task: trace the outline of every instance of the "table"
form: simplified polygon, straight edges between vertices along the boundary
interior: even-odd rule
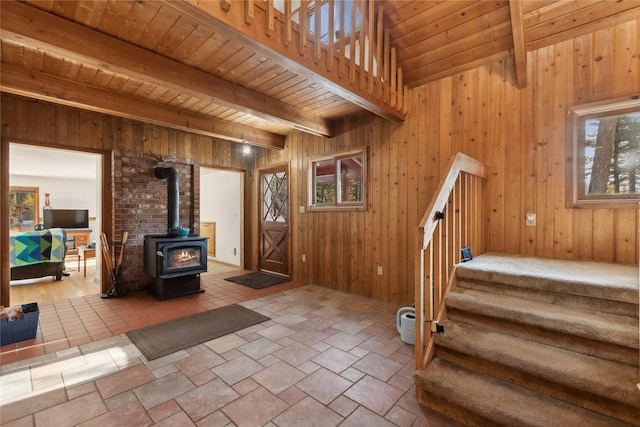
[[[96,256],[96,249],[83,246],[79,246],[77,255],[78,257],[78,271],[80,271],[80,260],[83,259],[84,261],[84,277],[86,277],[86,270],[87,272],[86,262],[88,258],[95,258]]]

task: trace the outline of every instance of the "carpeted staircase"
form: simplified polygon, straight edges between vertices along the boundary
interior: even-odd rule
[[[495,426],[640,426],[639,354],[638,307],[638,267],[609,264],[545,259],[499,254],[484,254],[456,268],[457,286],[446,298],[447,319],[444,323],[445,332],[434,335],[436,353],[434,359],[414,375],[421,405],[438,411],[466,425]]]

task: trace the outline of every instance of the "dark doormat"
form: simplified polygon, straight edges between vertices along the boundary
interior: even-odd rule
[[[149,361],[202,343],[268,320],[271,318],[234,303],[233,305],[223,307],[168,321],[132,331],[126,332],[127,336],[145,356]]]
[[[260,272],[252,272],[244,275],[226,278],[225,280],[229,281],[253,288],[254,289],[260,289],[290,281],[291,279],[286,276],[282,276]]]

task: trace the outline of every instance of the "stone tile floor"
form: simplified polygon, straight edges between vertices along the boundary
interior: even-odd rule
[[[222,280],[236,273],[202,276],[203,294],[159,302],[142,292],[115,299],[102,299],[98,296],[42,304],[38,338],[2,348],[2,374],[0,378],[0,424],[5,426],[304,426],[449,426],[458,424],[437,414],[421,410],[417,403],[412,379],[414,348],[400,341],[395,324],[396,306],[303,283],[290,282],[261,290],[254,290]],[[149,362],[128,339],[124,331],[236,302],[270,317],[269,321]]]

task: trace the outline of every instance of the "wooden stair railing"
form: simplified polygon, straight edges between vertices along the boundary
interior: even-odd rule
[[[417,229],[415,257],[415,299],[416,321],[415,357],[416,369],[420,369],[433,357],[431,333],[436,331],[444,314],[443,299],[455,276],[455,264],[461,261],[461,249],[468,246],[472,254],[479,255],[483,249],[481,193],[481,180],[486,178],[486,170],[483,164],[459,152],[449,163],[448,172],[441,181]]]
[[[396,51],[391,42],[389,31],[384,29],[383,8],[375,5],[375,0],[304,0],[297,2],[286,0],[277,3],[272,0],[246,0],[242,1],[222,0],[218,2],[201,2],[197,0],[188,0],[179,6],[183,10],[197,10],[229,26],[228,34],[247,41],[254,47],[259,45],[269,49],[277,58],[284,59],[294,72],[322,78],[327,87],[339,95],[382,117],[397,122],[403,121],[405,113],[405,91],[402,68],[397,66]]]

